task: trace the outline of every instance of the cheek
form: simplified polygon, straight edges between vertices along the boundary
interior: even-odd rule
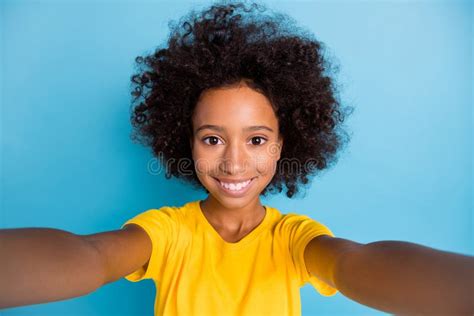
[[[196,153],[193,153],[193,158],[195,169],[198,174],[204,174],[209,172],[211,168],[209,161],[209,159],[198,152],[194,152]]]
[[[266,154],[264,155],[260,155],[256,157],[256,168],[257,172],[261,175],[265,175],[269,174],[273,175],[275,171],[277,163],[277,157],[273,155]]]
[[[218,157],[215,157],[215,155],[212,151],[206,150],[200,146],[195,144],[192,151],[192,154],[194,165],[195,170],[198,175],[208,174],[212,174],[216,170],[217,166],[216,165],[216,161],[218,161]]]

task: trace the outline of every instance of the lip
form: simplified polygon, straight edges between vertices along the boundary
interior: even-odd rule
[[[219,179],[215,178],[213,178],[216,182],[221,191],[225,194],[231,197],[241,197],[245,195],[250,189],[255,181],[256,177],[253,177],[248,185],[244,188],[238,191],[233,191],[229,189],[227,189],[221,185]],[[222,179],[222,182],[231,183],[236,183],[243,182],[248,180],[250,179],[235,181],[237,180],[230,181],[228,182],[224,179]]]
[[[228,183],[232,183],[234,184],[244,182],[252,179],[256,177],[251,177],[253,178],[234,179],[218,178],[214,178],[217,179],[223,182]]]

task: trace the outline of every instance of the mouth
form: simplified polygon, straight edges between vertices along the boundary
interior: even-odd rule
[[[254,177],[247,180],[242,181],[235,183],[237,182],[233,182],[231,183],[222,181],[216,178],[213,178],[216,182],[221,191],[226,195],[233,197],[241,197],[245,195],[250,189],[255,181],[256,177]]]

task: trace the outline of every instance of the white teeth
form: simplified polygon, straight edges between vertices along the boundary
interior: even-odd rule
[[[233,183],[226,183],[219,181],[221,185],[227,189],[237,191],[241,190],[241,189],[246,187],[251,181],[252,180],[247,180],[247,181],[235,184]]]

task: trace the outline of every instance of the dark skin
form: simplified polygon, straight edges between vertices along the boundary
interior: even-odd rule
[[[278,122],[271,105],[266,97],[243,84],[232,88],[216,89],[203,93],[196,106],[193,117],[194,136],[191,142],[193,161],[199,161],[196,165],[196,171],[200,181],[210,193],[201,206],[206,217],[216,230],[226,241],[235,242],[241,239],[256,227],[263,219],[265,215],[265,210],[260,200],[260,193],[272,179],[275,167],[280,155],[283,142],[278,133]],[[216,179],[228,181],[233,180],[248,180],[252,179],[253,183],[245,196],[237,198],[226,195]],[[253,126],[259,126],[259,128],[249,129]]]
[[[273,177],[275,164],[280,158],[283,141],[278,133],[278,122],[270,103],[266,97],[244,85],[238,85],[224,89],[214,89],[203,94],[196,107],[193,119],[194,137],[190,140],[195,163],[199,179],[210,193],[206,200],[201,204],[205,217],[223,239],[229,242],[237,242],[258,226],[265,214],[260,199],[260,193]],[[474,257],[434,249],[411,243],[396,241],[380,241],[367,244],[362,244],[346,239],[323,235],[314,238],[306,247],[304,255],[306,266],[310,273],[334,287],[347,297],[370,307],[398,315],[473,315]],[[137,225],[128,225],[124,229],[84,236],[53,229],[0,229],[0,308],[54,301],[87,294],[108,283],[115,281],[148,264],[152,246],[148,235]],[[254,179],[252,186],[242,197],[227,196],[216,179]],[[242,129],[251,126],[266,127],[246,131]],[[204,125],[214,125],[214,127],[198,130]],[[260,137],[266,141],[256,140]]]

